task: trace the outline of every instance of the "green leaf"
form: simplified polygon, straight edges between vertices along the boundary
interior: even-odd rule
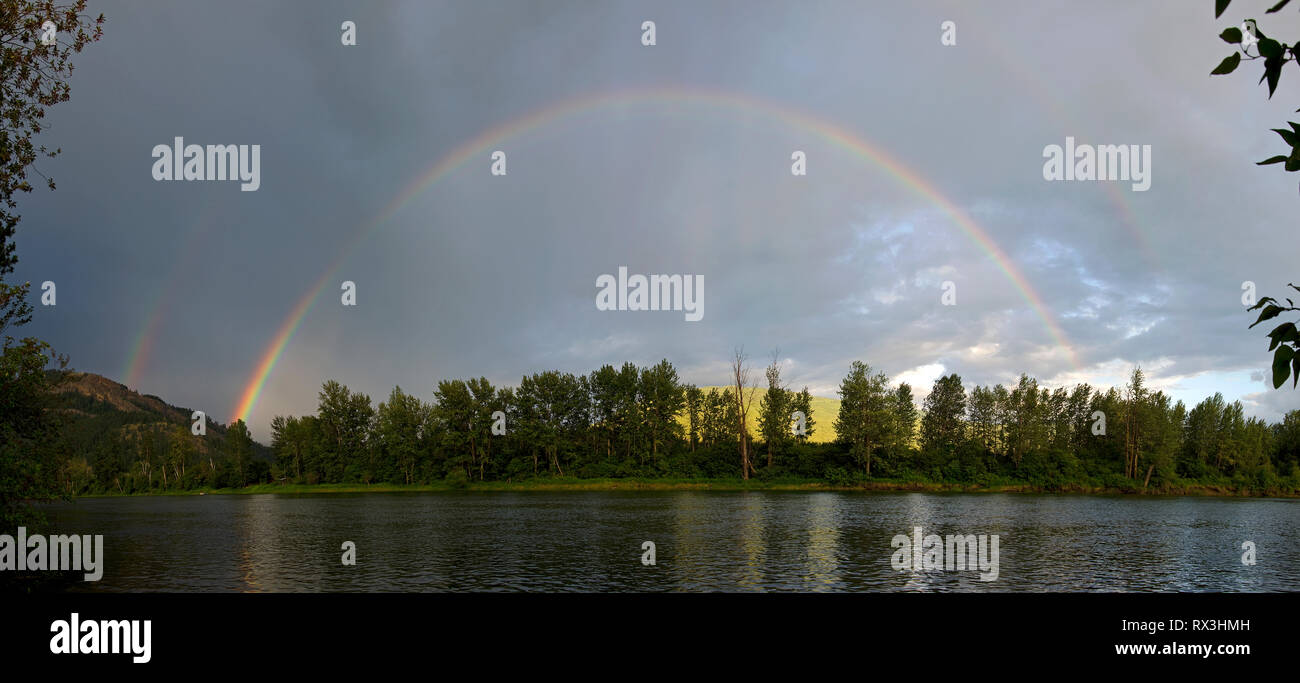
[[[1294,147],[1300,144],[1300,138],[1298,138],[1295,132],[1284,129],[1270,129],[1274,132],[1278,133],[1288,145]]]
[[[1300,146],[1298,146],[1293,149],[1292,155],[1287,159],[1285,166],[1285,170],[1289,172],[1300,170]]]
[[[1300,341],[1300,328],[1297,328],[1296,324],[1292,322],[1287,322],[1278,326],[1271,331],[1268,336],[1280,338],[1283,341]]]
[[[1260,40],[1258,45],[1259,53],[1267,59],[1278,59],[1282,57],[1283,53],[1283,47],[1277,40],[1264,38]]]
[[[1298,331],[1294,323],[1288,322],[1277,327],[1267,335],[1272,341],[1268,351],[1272,351],[1280,344],[1296,341],[1300,341],[1300,331]]]
[[[1274,388],[1280,388],[1290,374],[1290,366],[1295,356],[1294,351],[1290,346],[1280,346],[1275,353],[1273,363],[1273,378]]]
[[[1232,44],[1240,44],[1242,40],[1242,33],[1240,29],[1235,27],[1231,27],[1226,29],[1220,34],[1220,38],[1226,42]]]
[[[1271,98],[1276,88],[1284,61],[1280,57],[1275,59],[1271,58],[1266,58],[1265,63],[1265,73],[1261,80],[1262,81],[1267,78],[1269,86],[1269,98]]]
[[[1219,18],[1229,5],[1232,0],[1216,0],[1215,7],[1215,19]]]
[[[1223,60],[1211,73],[1211,75],[1222,75],[1232,73],[1237,67],[1241,58],[1240,53],[1234,53]]]
[[[1267,13],[1274,13],[1278,11],[1287,5],[1291,0],[1282,0],[1265,12]]]
[[[1278,163],[1286,161],[1288,157],[1284,155],[1278,155],[1257,163],[1257,165],[1266,165]]]
[[[1267,305],[1261,313],[1258,319],[1248,329],[1252,328],[1262,322],[1273,318],[1279,315],[1283,310],[1280,306],[1274,305]]]
[[[1295,354],[1292,359],[1292,369],[1294,377],[1293,382],[1293,390],[1300,382],[1300,354]]]
[[[1256,304],[1248,308],[1247,311],[1251,311],[1256,310],[1262,308],[1266,305],[1271,302],[1277,302],[1273,297],[1266,296],[1259,299]]]

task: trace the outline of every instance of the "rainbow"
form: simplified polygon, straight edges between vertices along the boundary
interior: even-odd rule
[[[880,149],[842,128],[799,111],[741,94],[678,88],[657,88],[608,91],[568,100],[540,109],[487,130],[443,156],[396,195],[377,215],[362,228],[321,277],[297,302],[262,355],[233,412],[232,420],[248,420],[269,377],[300,324],[349,254],[372,233],[428,188],[472,159],[486,162],[488,150],[506,140],[577,114],[610,107],[659,103],[712,106],[758,113],[811,133],[887,171],[904,185],[942,210],[998,267],[1036,314],[1055,343],[1066,351],[1074,368],[1080,368],[1076,354],[1039,295],[996,242],[968,214],[945,197],[936,187]]]
[[[168,300],[164,295],[168,290],[164,289],[155,298],[150,307],[150,313],[130,349],[126,365],[121,376],[124,377],[124,382],[129,388],[138,389],[142,371],[151,356],[155,340],[157,336],[163,314],[168,307]]]
[[[164,315],[169,309],[175,293],[178,289],[176,284],[181,273],[187,271],[191,266],[191,255],[196,253],[195,244],[211,227],[213,220],[212,205],[209,203],[204,205],[198,220],[185,238],[177,257],[172,260],[172,268],[166,280],[169,285],[158,290],[149,306],[149,314],[130,348],[122,376],[126,385],[133,389],[139,389],[143,371],[148,364]]]
[[[1039,63],[1033,60],[1025,59],[1023,55],[1012,55],[1008,49],[1010,43],[997,32],[970,31],[974,41],[989,49],[1006,70],[1028,86],[1028,92],[1062,125],[1062,138],[1054,141],[1060,143],[1066,135],[1074,135],[1082,142],[1089,141],[1078,132],[1087,130],[1063,104],[1057,94],[1058,89],[1045,81],[1041,69],[1029,67]],[[1126,195],[1131,196],[1122,183],[1104,182],[1099,184],[1121,219],[1121,223],[1132,236],[1133,241],[1146,264],[1157,273],[1163,273],[1164,269],[1158,252],[1154,249],[1148,236]]]

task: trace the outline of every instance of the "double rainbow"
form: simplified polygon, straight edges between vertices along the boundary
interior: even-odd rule
[[[263,354],[232,412],[232,419],[249,419],[269,378],[305,317],[348,257],[365,239],[426,189],[473,159],[485,161],[489,150],[514,137],[551,124],[577,114],[619,106],[659,103],[714,107],[729,111],[739,110],[764,115],[817,136],[881,168],[946,214],[972,242],[988,255],[1034,311],[1055,343],[1066,351],[1076,370],[1080,366],[1074,351],[1037,292],[1001,248],[978,223],[941,193],[934,185],[869,142],[832,123],[780,105],[741,94],[676,88],[657,88],[604,92],[565,101],[535,111],[485,131],[448,153],[396,195],[377,216],[363,226],[330,267],[309,287],[287,316]]]

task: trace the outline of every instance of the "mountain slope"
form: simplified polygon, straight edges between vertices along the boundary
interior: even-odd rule
[[[158,397],[140,393],[101,375],[68,371],[55,374],[51,411],[61,418],[64,443],[71,451],[82,453],[89,452],[98,444],[121,437],[135,441],[147,435],[161,436],[178,428],[188,431],[192,425],[192,409],[170,405]],[[224,443],[228,427],[207,418],[207,435],[215,438],[198,440],[199,454],[220,448],[210,445]],[[269,448],[254,441],[254,457],[270,459]]]

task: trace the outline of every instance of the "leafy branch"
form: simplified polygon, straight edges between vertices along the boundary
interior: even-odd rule
[[[1289,62],[1300,64],[1299,44],[1288,45],[1265,35],[1254,19],[1246,19],[1240,27],[1229,27],[1218,36],[1226,42],[1238,46],[1238,50],[1229,55],[1212,71],[1210,75],[1225,75],[1234,72],[1242,61],[1263,60],[1264,71],[1260,79],[1261,84],[1267,80],[1270,100],[1276,90],[1284,65]],[[1275,155],[1256,164],[1263,165],[1283,163],[1287,172],[1300,171],[1300,123],[1288,122],[1290,130],[1281,128],[1273,129],[1291,149],[1289,154]],[[1230,4],[1231,0],[1215,0],[1215,15],[1218,19]],[[1267,10],[1266,14],[1277,13],[1292,0],[1281,0]],[[1256,54],[1251,54],[1250,47],[1256,47]]]
[[[1274,388],[1280,388],[1290,375],[1294,375],[1293,388],[1300,382],[1300,331],[1294,322],[1285,322],[1272,330],[1267,336],[1272,340],[1268,351],[1275,353],[1272,366]],[[1286,298],[1287,306],[1282,306],[1280,302],[1272,297],[1264,297],[1248,310],[1252,311],[1263,308],[1260,315],[1250,328],[1280,315],[1285,312],[1295,312],[1300,310],[1290,298]],[[1300,288],[1294,284],[1287,285],[1300,293]]]

